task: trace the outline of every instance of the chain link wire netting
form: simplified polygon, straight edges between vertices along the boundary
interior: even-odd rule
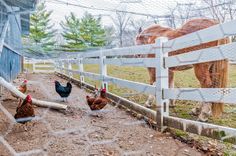
[[[144,119],[137,120],[132,118],[123,111],[116,108],[121,103],[118,101],[115,107],[109,106],[102,111],[92,112],[86,106],[85,96],[88,94],[85,88],[79,89],[74,86],[75,90],[69,103],[70,109],[61,113],[47,109],[35,108],[37,116],[30,124],[26,126],[18,125],[13,118],[14,109],[18,101],[12,98],[8,99],[9,95],[5,90],[0,103],[0,116],[3,116],[0,121],[1,130],[0,131],[0,149],[3,149],[3,154],[10,155],[53,155],[56,153],[59,155],[201,155],[197,151],[178,141],[149,129]],[[169,18],[169,16],[163,15],[162,12],[168,11],[168,6],[173,5],[174,1],[161,2],[157,3],[153,0],[145,1],[141,0],[119,1],[115,0],[109,1],[105,0],[99,4],[92,1],[81,1],[79,2],[75,0],[68,2],[60,0],[48,0],[48,2],[65,5],[65,7],[74,6],[85,9],[106,11],[110,13],[123,12],[134,15],[151,17],[155,19],[159,17],[160,21],[164,18]],[[43,74],[34,75],[27,73],[18,79],[29,78],[29,91],[32,95],[42,99],[53,101],[58,101],[57,96],[54,91],[52,81],[59,78],[52,75]],[[57,60],[61,58],[74,58],[82,52],[71,53],[56,51],[46,52],[40,45],[31,47],[16,45],[19,43],[19,34],[15,33],[8,36],[15,50],[19,52],[25,57],[39,59],[53,59]],[[121,96],[139,101],[148,98],[141,94],[140,99],[134,99],[143,92],[136,92],[125,90]],[[129,69],[118,68],[117,71],[127,73],[124,75],[134,75],[139,73]],[[87,53],[96,50],[106,49],[106,47],[100,47],[95,49],[90,49],[82,53]],[[28,48],[35,49],[29,53],[27,50]],[[90,81],[93,85],[98,82]],[[194,39],[188,41],[194,43]],[[153,6],[150,10],[150,3]],[[16,80],[18,85],[21,82]],[[16,34],[18,37],[12,38]],[[65,82],[65,80],[60,79],[60,81]],[[145,83],[149,83],[146,78]],[[160,8],[160,12],[156,13]],[[24,130],[27,126],[27,131]]]

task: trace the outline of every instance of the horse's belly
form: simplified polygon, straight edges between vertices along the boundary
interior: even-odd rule
[[[183,65],[185,66],[171,67],[170,70],[173,71],[178,71],[187,70],[193,68],[193,65]]]

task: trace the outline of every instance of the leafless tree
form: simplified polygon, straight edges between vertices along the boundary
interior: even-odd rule
[[[116,12],[114,17],[111,17],[115,26],[117,32],[117,36],[119,41],[119,47],[123,47],[123,41],[124,33],[129,23],[131,16],[131,15],[125,12]]]
[[[192,2],[188,3],[178,3],[173,7],[169,7],[167,12],[170,16],[170,18],[168,18],[167,17],[166,22],[169,27],[175,28],[181,25],[187,21],[187,20],[200,15],[201,14],[196,14],[196,12],[194,12],[195,8],[196,8],[196,4]]]

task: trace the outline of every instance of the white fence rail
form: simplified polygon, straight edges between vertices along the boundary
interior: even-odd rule
[[[179,88],[172,89],[168,88],[168,68],[179,66],[213,61],[227,59],[232,61],[236,61],[236,43],[231,43],[214,47],[168,57],[168,52],[197,45],[224,38],[232,35],[236,35],[236,20],[230,22],[221,24],[172,40],[168,41],[163,38],[158,39],[155,44],[136,46],[116,49],[102,50],[92,52],[79,54],[77,58],[71,59],[72,58],[57,60],[56,65],[57,72],[64,74],[69,73],[70,77],[74,73],[81,75],[80,81],[84,83],[84,77],[88,77],[92,79],[102,81],[104,87],[108,88],[108,83],[113,83],[123,87],[126,87],[143,93],[155,95],[158,107],[156,116],[158,116],[156,120],[159,127],[170,126],[195,133],[202,134],[206,129],[210,129],[209,133],[213,134],[215,130],[224,131],[227,135],[236,136],[236,129],[214,125],[205,123],[203,124],[199,122],[187,120],[169,116],[169,108],[168,103],[169,99],[190,100],[208,102],[223,102],[236,104],[236,89],[232,88]],[[156,86],[121,79],[109,76],[107,76],[107,72],[106,65],[128,66],[157,67],[157,81]],[[83,64],[99,64],[100,68],[100,74],[96,74],[88,72],[84,72]],[[141,54],[151,54],[149,53],[156,54],[156,58],[127,58],[126,56]],[[77,70],[72,70],[72,64],[77,64],[80,68]],[[192,131],[186,127],[190,126],[192,125],[198,130]],[[174,124],[174,122],[179,123],[179,127]],[[64,68],[66,64],[68,68]]]
[[[29,72],[38,73],[51,73],[55,72],[55,69],[54,60],[48,60],[32,59],[23,59],[25,60],[24,65],[25,63],[25,70],[26,68]],[[32,66],[32,70],[28,67],[28,66]]]

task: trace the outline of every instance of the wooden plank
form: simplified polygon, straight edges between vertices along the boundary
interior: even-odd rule
[[[236,26],[236,20],[232,20],[232,21],[216,25],[190,34],[171,40],[166,43],[164,43],[164,52],[166,53],[180,49],[197,45],[204,43],[221,39],[225,37],[236,35],[236,29],[235,24]]]
[[[235,99],[236,93],[236,88],[182,88],[178,89],[164,89],[164,98],[167,99],[189,100],[195,101],[208,102],[221,102],[225,103],[236,104],[236,97]]]
[[[5,23],[1,33],[0,40],[0,53],[1,53],[3,49],[4,43],[8,28],[9,28],[9,19],[5,21],[7,22]]]
[[[164,116],[164,125],[170,127],[182,130],[188,132],[193,133],[204,136],[210,137],[215,139],[224,140],[224,138],[231,137],[236,137],[236,129],[234,128],[226,127],[212,124],[208,123],[201,122],[184,119],[175,117],[168,116]],[[220,134],[224,134],[226,135],[222,137]]]
[[[181,54],[165,58],[165,66],[169,68],[172,67],[186,65],[201,63],[206,62],[221,60],[226,59],[232,60],[236,60],[236,52],[235,54],[236,46],[236,42],[233,42],[233,43],[225,45],[210,48],[194,51],[188,53],[182,54]]]
[[[120,66],[131,66],[146,67],[156,67],[157,61],[155,58],[114,58],[112,59],[106,59],[104,60],[105,64],[115,65]]]

